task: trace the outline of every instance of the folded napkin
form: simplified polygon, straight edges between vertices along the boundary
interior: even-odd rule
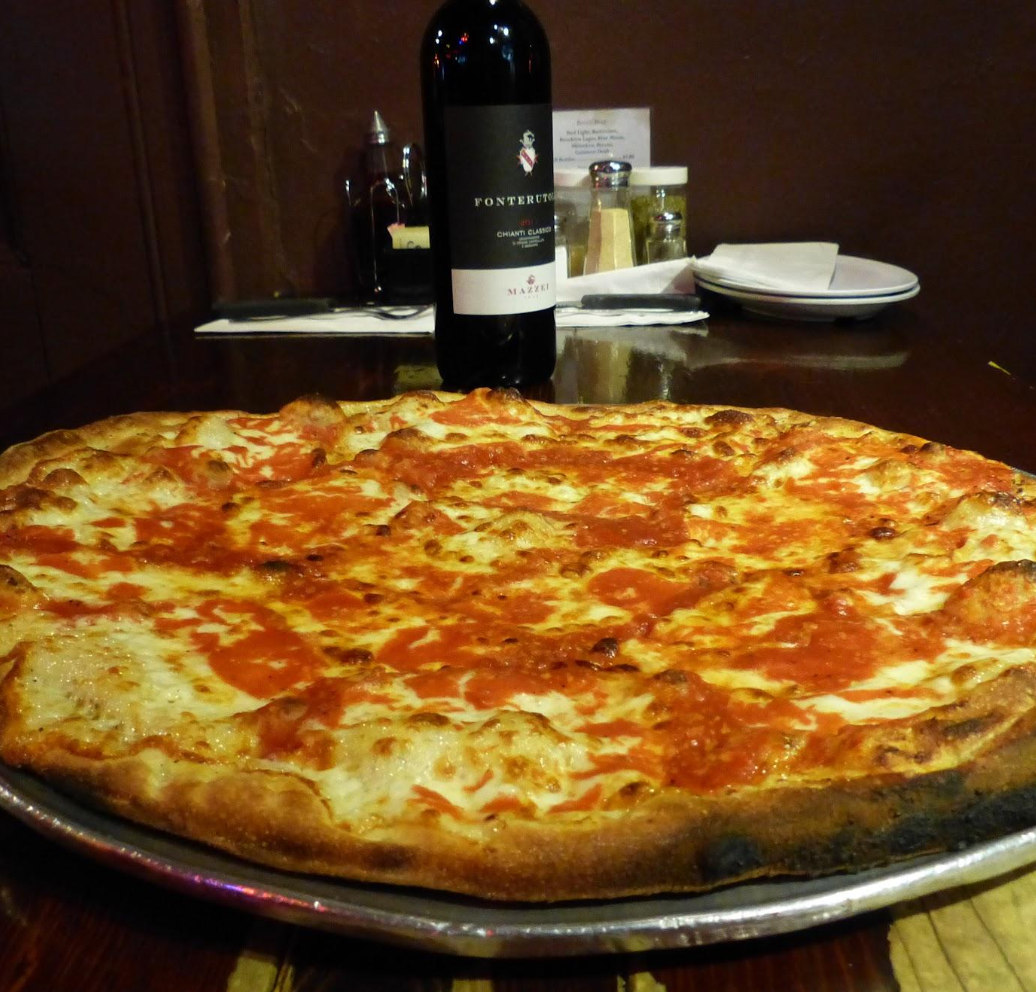
[[[891,962],[902,992],[1036,992],[1036,942],[1033,938],[1033,918],[1036,913],[1036,871],[1030,867],[1017,870],[998,881],[972,884],[901,904],[894,911],[894,922],[889,934]]]
[[[829,287],[834,273],[838,250],[838,244],[823,242],[791,242],[785,243],[735,244],[719,244],[710,256],[692,259],[691,264],[695,274],[704,278],[733,284],[746,288],[754,287],[790,292],[825,292]]]
[[[657,293],[676,294],[692,294],[694,290],[694,273],[690,259],[682,259],[637,266],[618,270],[568,278],[559,281],[557,289],[557,303],[578,303],[585,294],[653,294]]]

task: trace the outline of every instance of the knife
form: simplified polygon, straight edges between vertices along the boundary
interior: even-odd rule
[[[614,309],[691,311],[700,309],[701,301],[698,296],[672,293],[640,294],[619,294],[587,294],[582,297],[579,306],[583,309]]]
[[[380,320],[403,320],[414,316],[428,309],[432,305],[423,303],[405,304],[388,304],[377,306],[344,303],[329,297],[275,297],[236,301],[218,301],[212,306],[216,317],[234,321],[252,321],[289,318],[348,312],[366,315]]]

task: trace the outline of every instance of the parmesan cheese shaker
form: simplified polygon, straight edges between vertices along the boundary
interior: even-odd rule
[[[601,161],[590,165],[591,195],[590,227],[584,273],[588,275],[631,267],[635,264],[633,228],[630,211],[629,188],[630,163],[615,161]]]

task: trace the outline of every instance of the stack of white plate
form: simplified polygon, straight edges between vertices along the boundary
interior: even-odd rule
[[[864,319],[873,316],[888,305],[910,299],[918,294],[920,288],[917,276],[908,270],[887,263],[846,255],[838,255],[831,283],[825,291],[791,292],[752,285],[748,276],[744,279],[709,277],[696,273],[696,282],[701,287],[739,302],[745,310],[768,316],[803,320],[828,321],[840,318]]]

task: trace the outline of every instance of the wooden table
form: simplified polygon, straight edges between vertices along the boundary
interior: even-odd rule
[[[273,922],[177,893],[97,864],[38,835],[9,816],[0,814],[0,988],[6,992],[147,992],[289,992],[332,990],[452,992],[600,991],[642,987],[629,977],[647,971],[670,992],[709,990],[872,992],[897,989],[888,956],[888,915],[875,913],[793,935],[676,951],[565,960],[513,961],[462,960],[330,935]],[[948,349],[939,328],[925,323],[922,310],[903,306],[859,325],[775,323],[722,312],[711,321],[707,335],[664,327],[564,333],[555,381],[537,394],[561,401],[628,401],[664,396],[676,401],[795,407],[817,413],[842,415],[976,449],[1036,472],[1036,392],[987,360],[979,345],[969,352]],[[437,384],[430,338],[381,336],[368,338],[278,337],[136,342],[68,384],[9,410],[0,427],[0,447],[50,430],[133,409],[229,407],[266,410],[314,390],[342,398],[373,398]]]

